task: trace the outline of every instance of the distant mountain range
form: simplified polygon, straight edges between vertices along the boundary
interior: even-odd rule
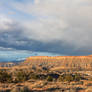
[[[16,62],[25,60],[27,57],[34,56],[61,56],[58,54],[51,53],[43,52],[39,52],[25,51],[0,51],[0,62],[11,62],[12,60],[12,62],[16,61]]]

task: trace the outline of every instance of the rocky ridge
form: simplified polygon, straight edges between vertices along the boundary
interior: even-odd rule
[[[53,66],[56,67],[68,68],[72,68],[87,69],[92,69],[92,55],[88,55],[90,56],[52,56],[54,57],[50,56],[33,56],[26,59],[24,63],[30,65],[49,65],[53,67]]]

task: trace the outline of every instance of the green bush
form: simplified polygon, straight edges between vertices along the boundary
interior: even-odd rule
[[[75,74],[74,77],[75,82],[76,81],[80,81],[81,79],[81,78],[80,74]]]
[[[23,87],[21,88],[17,87],[19,88],[14,88],[9,92],[29,92],[31,91],[27,88],[29,87]]]
[[[28,80],[28,74],[23,71],[18,71],[15,76],[15,81],[18,82],[23,82],[27,80]]]
[[[53,77],[52,76],[48,76],[47,79],[47,81],[53,81]]]
[[[73,82],[73,76],[71,74],[67,74],[65,77],[65,81],[71,82],[72,80]]]
[[[20,89],[20,92],[30,92],[28,88],[29,87],[24,87]]]
[[[58,79],[60,81],[70,81],[68,82],[73,81],[80,81],[81,79],[81,78],[80,74],[74,74],[76,75],[68,74],[63,74],[65,75],[60,75]]]
[[[58,79],[58,81],[64,81],[64,77],[60,75]]]
[[[39,79],[38,75],[37,75],[33,73],[31,74],[30,75],[30,79]]]
[[[12,75],[10,74],[6,71],[0,71],[0,82],[4,83],[7,82],[12,82]]]

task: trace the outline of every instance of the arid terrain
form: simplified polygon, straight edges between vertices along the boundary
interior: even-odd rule
[[[7,67],[3,65],[3,68],[1,65],[0,70],[0,92],[92,92],[92,55],[88,55],[90,56],[57,56],[53,57],[43,56],[35,56],[27,58],[25,61],[20,63],[21,64],[15,65],[13,63],[9,63],[10,67],[9,66]]]

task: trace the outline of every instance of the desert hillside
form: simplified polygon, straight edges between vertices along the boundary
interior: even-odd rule
[[[28,58],[23,62],[18,63],[20,64],[14,65],[14,63],[9,63],[11,62],[5,63],[1,63],[0,74],[0,92],[92,92],[92,56],[90,55],[88,56],[56,56],[52,57],[46,56],[33,56]]]

